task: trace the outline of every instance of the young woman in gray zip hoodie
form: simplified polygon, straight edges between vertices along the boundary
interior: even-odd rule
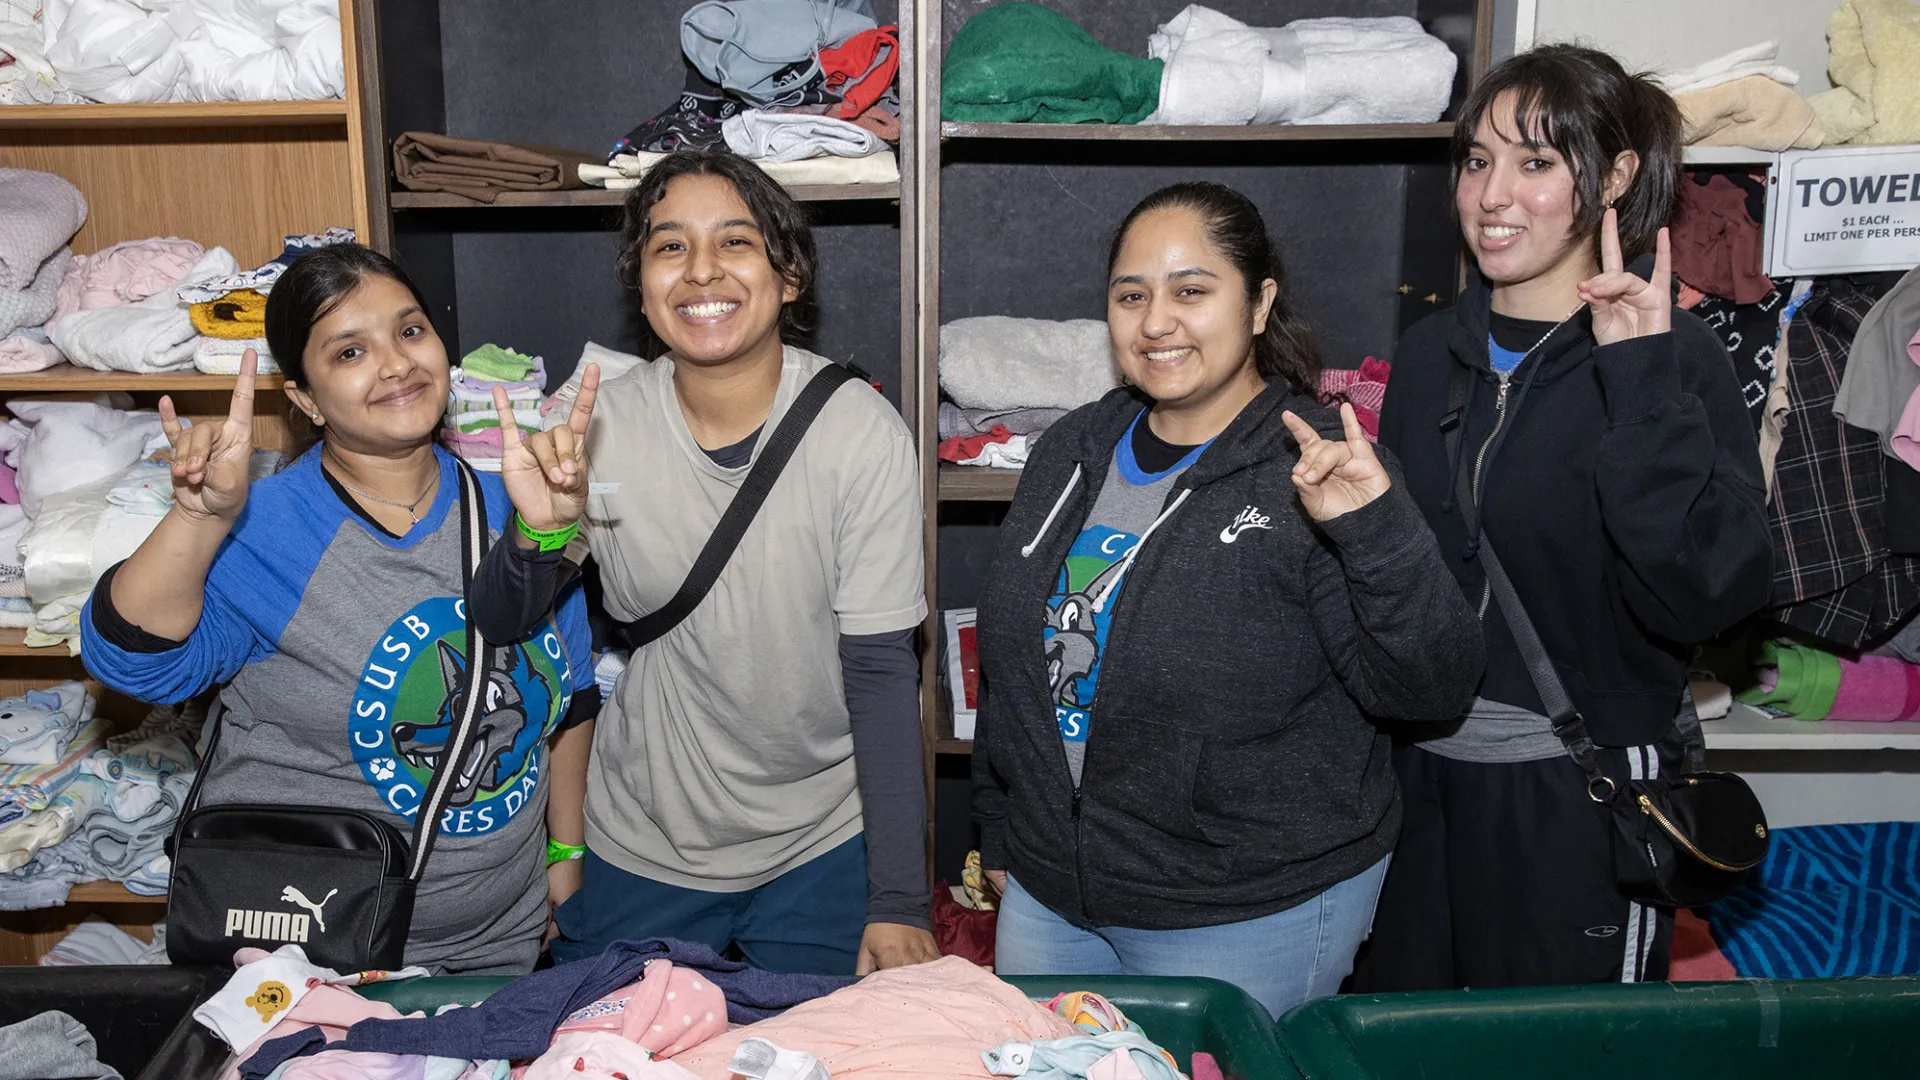
[[[974,805],[985,865],[1003,890],[995,963],[1001,973],[1206,975],[1238,983],[1273,1013],[1336,991],[1365,935],[1401,822],[1388,742],[1374,718],[1445,720],[1470,700],[1484,657],[1472,610],[1449,580],[1432,534],[1403,488],[1397,462],[1368,443],[1348,405],[1337,415],[1312,399],[1320,362],[1303,321],[1285,296],[1281,267],[1261,215],[1247,198],[1221,185],[1185,183],[1153,193],[1122,222],[1109,258],[1108,317],[1114,354],[1130,385],[1066,416],[1039,442],[1005,521],[979,620],[983,691],[974,754]]]

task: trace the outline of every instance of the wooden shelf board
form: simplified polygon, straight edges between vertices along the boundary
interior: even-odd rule
[[[1449,138],[1453,129],[1452,123],[1351,125],[1133,125],[942,122],[942,139],[1009,139],[1075,141],[1137,141],[1150,142],[1424,140]]]
[[[973,742],[969,739],[942,738],[934,740],[934,752],[939,755],[955,755],[970,756],[973,751]]]
[[[235,376],[205,374],[191,369],[175,373],[155,374],[98,371],[69,364],[62,364],[42,371],[23,374],[0,375],[0,393],[124,390],[129,391],[231,391],[237,383]],[[283,388],[279,376],[269,376],[258,380],[257,389],[261,391],[278,391]]]
[[[1702,727],[1708,750],[1826,751],[1895,750],[1920,751],[1920,722],[1809,721],[1771,716],[1761,710],[1737,702],[1727,718],[1703,721]]]
[[[965,466],[942,462],[939,466],[938,498],[942,501],[1011,501],[1021,475],[1020,470],[996,469],[980,466]]]
[[[107,879],[73,886],[69,893],[68,904],[87,903],[117,903],[165,905],[167,901],[166,895],[146,896],[132,893],[122,884]]]
[[[95,129],[343,125],[347,121],[348,105],[342,98],[329,100],[101,105],[0,106],[0,128],[31,129],[91,128]]]
[[[397,210],[563,207],[616,207],[624,204],[628,191],[591,188],[543,192],[505,192],[494,202],[488,203],[451,193],[396,191],[390,194],[391,205]],[[895,200],[899,198],[899,184],[820,185],[800,185],[789,187],[788,192],[799,201]]]
[[[25,630],[17,628],[0,628],[0,657],[28,657],[61,660],[77,660],[77,657],[72,657],[64,645],[34,648],[24,645]]]

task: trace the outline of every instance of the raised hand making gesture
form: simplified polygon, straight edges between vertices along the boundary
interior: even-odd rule
[[[243,356],[227,419],[183,427],[170,397],[160,398],[159,409],[163,429],[171,445],[171,475],[176,507],[191,518],[220,520],[229,524],[238,517],[246,502],[253,442],[252,421],[258,358],[255,350],[247,349]]]
[[[1624,269],[1615,209],[1605,210],[1600,235],[1601,273],[1578,284],[1579,297],[1590,307],[1594,339],[1601,346],[1629,339],[1665,333],[1671,329],[1672,282],[1670,240],[1667,228],[1658,230],[1655,261],[1650,282]]]
[[[596,364],[588,364],[567,422],[553,429],[522,436],[505,390],[497,386],[492,393],[501,428],[503,445],[501,477],[509,496],[525,527],[541,532],[560,530],[577,523],[583,515],[588,492],[588,468],[585,454],[586,438],[597,393],[600,372]]]
[[[1390,490],[1390,478],[1367,440],[1350,403],[1340,405],[1344,439],[1327,440],[1290,409],[1281,417],[1300,445],[1300,455],[1291,475],[1304,508],[1314,520],[1325,522],[1365,506]]]

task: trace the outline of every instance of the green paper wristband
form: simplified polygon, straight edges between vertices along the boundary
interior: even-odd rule
[[[551,866],[561,862],[578,860],[583,859],[587,849],[582,845],[566,845],[550,838],[547,844],[546,866]]]
[[[514,516],[517,527],[523,535],[537,544],[540,551],[545,552],[564,549],[574,538],[580,529],[577,521],[560,529],[548,531],[542,531],[531,528],[516,512]]]

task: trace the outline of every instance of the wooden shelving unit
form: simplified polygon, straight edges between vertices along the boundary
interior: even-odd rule
[[[943,461],[938,467],[938,499],[943,502],[966,501],[1003,502],[1011,500],[1018,484],[1021,473],[1017,470],[959,465]]]
[[[343,126],[347,123],[349,111],[346,100],[96,105],[0,106],[0,129],[33,130],[78,130],[156,128],[195,129],[215,127]]]
[[[514,192],[502,194],[496,201],[490,203],[451,193],[394,191],[388,196],[393,210],[410,210],[566,207],[617,207],[624,204],[628,191],[619,189],[587,188],[549,192]],[[898,200],[901,186],[897,183],[883,184],[811,185],[790,186],[786,189],[797,201],[814,202],[868,200]]]
[[[173,235],[228,249],[242,266],[256,266],[281,253],[284,237],[346,224],[367,235],[370,185],[358,93],[362,82],[355,21],[372,10],[372,0],[342,0],[340,13],[349,97],[344,100],[0,107],[0,166],[50,171],[75,184],[89,203],[87,223],[70,244],[76,253],[92,253],[122,241]],[[0,914],[0,963],[31,963],[89,914],[99,914],[143,939],[162,915],[166,898],[136,896],[117,883],[103,880],[74,887],[64,908]],[[65,364],[41,372],[0,376],[0,398],[26,394],[125,391],[149,409],[162,393],[173,395],[182,414],[194,418],[224,416],[235,378],[187,371],[159,375],[101,372]],[[22,630],[0,628],[0,697],[87,675],[66,647],[27,648]],[[257,411],[254,438],[265,449],[285,445],[285,405],[270,397]],[[146,706],[103,692],[98,713],[126,728],[142,720]],[[272,395],[281,383],[269,377],[260,389]]]

